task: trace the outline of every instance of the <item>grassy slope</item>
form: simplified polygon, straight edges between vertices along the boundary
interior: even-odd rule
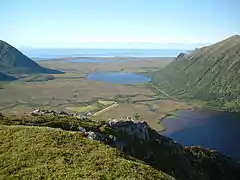
[[[69,132],[61,130],[49,128],[10,126],[0,125],[0,135],[0,178],[11,178],[22,179],[26,178],[33,179],[47,178],[52,179],[115,179],[174,179],[169,176],[146,165],[141,162],[125,156],[116,150],[96,141],[92,141],[82,137],[81,133],[73,132]]]
[[[181,180],[190,179],[239,179],[240,175],[234,164],[229,158],[214,151],[206,150],[196,147],[188,147],[184,148],[177,144],[172,144],[169,139],[158,134],[153,130],[149,128],[148,130],[150,137],[153,141],[144,141],[114,130],[106,122],[82,121],[72,117],[62,117],[47,115],[37,117],[24,115],[24,116],[0,117],[0,175],[7,177],[15,176],[17,179],[28,178],[32,179],[36,178],[40,178],[41,174],[45,178],[56,178],[63,176],[67,179],[74,179],[81,176],[84,178],[97,179],[95,178],[104,179],[112,179],[116,178],[121,179],[171,179],[171,176]],[[126,156],[114,149],[97,141],[91,141],[85,138],[82,133],[76,132],[78,127],[82,127],[89,131],[99,132],[107,136],[114,135],[117,139],[125,144],[125,153],[134,157]],[[144,161],[153,167],[145,165],[142,161]],[[150,154],[152,154],[150,159],[146,157]],[[154,140],[159,139],[161,144]],[[32,127],[20,126],[20,125],[26,125]],[[106,144],[112,145],[110,141]],[[166,172],[169,176],[165,175]]]
[[[14,75],[25,74],[39,73],[58,74],[63,72],[59,72],[61,71],[51,69],[47,69],[37,64],[37,63],[26,56],[18,50],[9,44],[5,42],[0,40],[0,72],[14,74]]]
[[[218,102],[212,105],[224,106],[230,110],[240,111],[240,101],[239,97],[240,87],[240,36],[237,35],[220,42],[210,46],[205,47],[198,49],[191,53],[174,61],[161,71],[156,72],[153,77],[154,84],[165,90],[172,95],[180,97],[188,97],[200,99],[205,100],[212,100]]]

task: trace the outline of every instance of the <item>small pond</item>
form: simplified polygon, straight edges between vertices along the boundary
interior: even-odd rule
[[[130,73],[116,72],[96,72],[88,74],[87,79],[87,80],[98,81],[106,82],[110,83],[119,84],[137,84],[146,83],[150,81],[151,80],[147,77],[139,74]]]
[[[203,147],[212,149],[217,150],[239,161],[240,161],[240,113],[234,113],[222,112],[206,110],[182,110],[178,112],[176,117],[165,118],[162,122],[166,130],[160,133],[172,138],[176,141],[184,145],[199,145]]]

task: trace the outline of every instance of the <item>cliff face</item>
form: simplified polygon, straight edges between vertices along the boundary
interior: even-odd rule
[[[42,126],[54,128],[60,128],[66,131],[70,131],[76,133],[80,133],[82,137],[90,140],[94,142],[99,141],[107,145],[117,149],[129,157],[133,157],[142,161],[143,161],[160,172],[164,172],[170,176],[179,179],[205,179],[203,180],[212,179],[239,179],[240,177],[239,165],[229,158],[215,151],[209,150],[205,150],[200,147],[184,147],[167,137],[162,136],[148,126],[146,122],[142,121],[135,121],[127,119],[119,119],[111,120],[108,122],[99,122],[93,121],[87,118],[62,112],[59,113],[52,111],[37,110],[29,115],[25,115],[20,117],[0,117],[0,122],[4,125],[13,125]],[[84,146],[88,146],[86,142]]]
[[[43,67],[39,65],[35,62],[26,56],[15,48],[9,44],[5,42],[0,40],[0,72],[7,73],[15,74],[24,73],[26,74],[31,73],[48,73],[52,74],[61,73],[60,71],[49,69]]]

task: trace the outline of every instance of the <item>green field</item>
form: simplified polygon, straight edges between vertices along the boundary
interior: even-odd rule
[[[74,107],[66,107],[66,109],[72,111],[82,113],[90,112],[98,109],[99,108],[97,103],[95,103],[93,104],[84,106]]]

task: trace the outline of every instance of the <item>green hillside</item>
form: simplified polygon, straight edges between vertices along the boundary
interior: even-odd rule
[[[98,122],[63,113],[56,114],[53,110],[43,114],[38,112],[31,115],[15,116],[10,116],[6,117],[0,114],[0,179],[102,179],[165,179],[169,180],[174,178],[182,180],[191,179],[195,180],[200,179],[208,180],[213,179],[223,179],[236,180],[240,178],[239,167],[229,158],[215,151],[209,150],[205,150],[200,147],[184,147],[168,138],[160,135],[143,122],[139,122],[115,120],[111,123],[103,122]]]
[[[200,99],[209,101],[209,105],[223,107],[229,110],[236,111],[240,111],[240,41],[240,37],[238,34],[227,39],[212,45],[198,49],[189,54],[180,54],[175,60],[162,70],[160,70],[153,75],[153,83],[157,86],[173,96],[181,98],[189,98]]]
[[[48,69],[43,67],[39,65],[35,62],[29,58],[12,46],[5,42],[0,40],[0,72],[3,73],[11,75],[26,74],[41,73],[54,74],[63,73],[59,71],[58,70]]]
[[[164,173],[160,172],[145,164],[125,156],[116,150],[96,141],[92,141],[82,137],[82,134],[47,128],[29,127],[13,126],[15,127],[5,126],[0,126],[1,137],[0,138],[1,145],[0,156],[0,178],[33,179],[167,179],[171,180],[172,178]]]

